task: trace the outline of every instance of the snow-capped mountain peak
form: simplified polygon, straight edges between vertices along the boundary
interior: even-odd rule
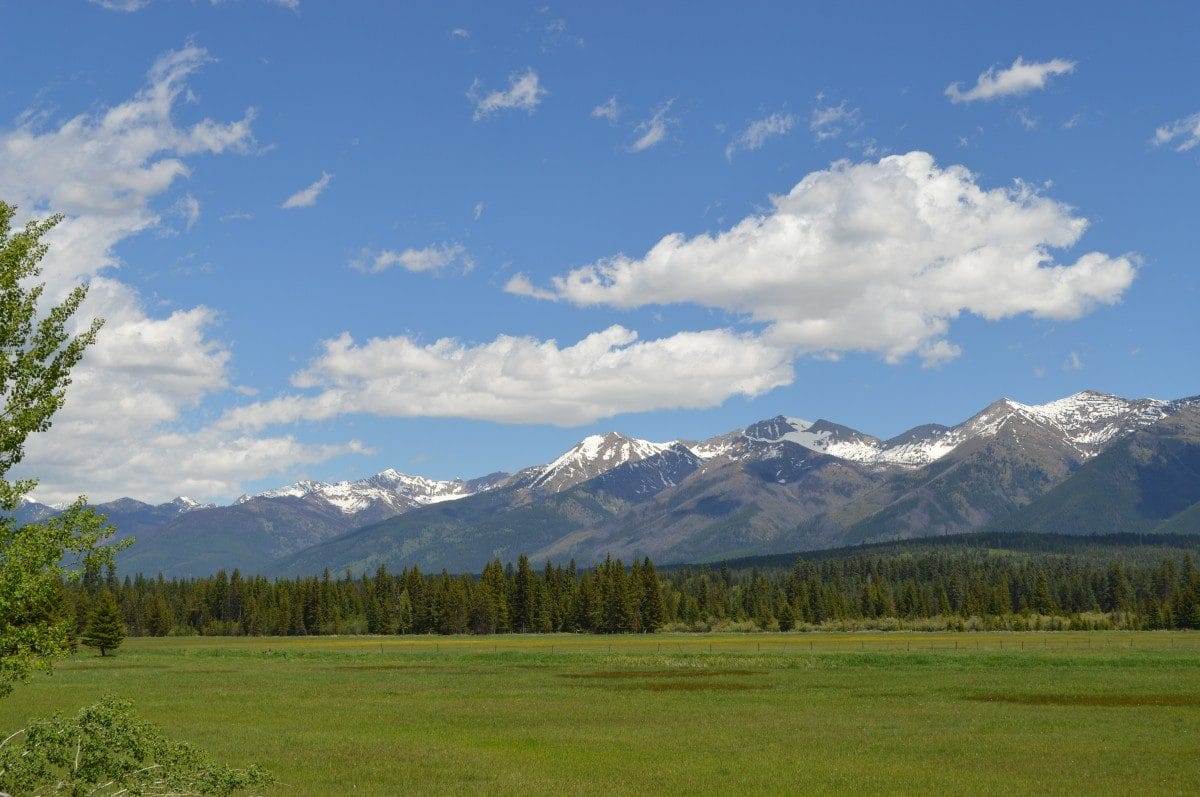
[[[175,508],[180,512],[185,512],[197,509],[208,508],[215,506],[215,504],[207,503],[202,503],[187,496],[179,495],[166,503]]]
[[[873,462],[878,458],[881,445],[881,440],[845,426],[822,419],[812,422],[791,418],[787,419],[793,430],[784,434],[778,439],[794,442],[808,449],[839,458],[860,462]]]
[[[1168,414],[1170,406],[1168,402],[1151,399],[1127,399],[1095,391],[1085,390],[1066,397],[1040,405],[1026,405],[1008,399],[1008,404],[1017,410],[1061,430],[1067,440],[1077,447],[1084,456],[1091,457],[1113,439],[1160,420]]]
[[[1010,398],[1001,398],[959,425],[947,428],[936,426],[920,427],[885,443],[882,460],[912,467],[930,463],[949,453],[967,440],[995,436],[1010,423],[1029,423],[1037,425],[1061,440],[1084,459],[1097,455],[1111,440],[1160,420],[1170,411],[1170,403],[1151,399],[1127,399],[1091,390],[1086,390],[1043,404],[1025,404]]]
[[[588,436],[553,461],[542,467],[530,486],[536,489],[557,492],[592,478],[625,463],[638,461],[663,452],[670,448],[675,442],[659,443],[630,437],[614,432]]]
[[[370,510],[381,516],[396,514],[418,506],[463,498],[481,489],[486,489],[486,485],[473,487],[463,480],[438,480],[404,474],[391,467],[372,476],[353,481],[327,482],[304,480],[253,495],[239,497],[238,504],[261,498],[283,498],[290,497],[325,503],[346,515],[355,515]]]
[[[703,460],[711,460],[727,456],[738,458],[784,442],[791,442],[809,450],[843,459],[866,463],[874,462],[878,457],[882,443],[876,438],[845,426],[822,419],[815,422],[781,415],[749,425],[740,432],[734,432],[691,445],[690,449],[694,455]]]
[[[926,424],[885,441],[826,420],[812,422],[782,415],[752,424],[740,432],[733,432],[690,445],[691,452],[701,460],[715,461],[725,457],[743,457],[786,440],[813,451],[870,466],[917,468],[942,458],[969,440],[996,436],[1011,423],[1033,424],[1060,440],[1081,458],[1090,458],[1101,451],[1112,440],[1160,420],[1170,412],[1173,404],[1153,399],[1127,399],[1095,391],[1087,390],[1044,404],[1025,404],[1010,398],[999,399],[957,426]]]

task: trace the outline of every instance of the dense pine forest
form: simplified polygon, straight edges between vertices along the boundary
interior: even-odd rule
[[[940,548],[936,546],[899,553],[864,552],[835,558],[799,559],[786,568],[732,567],[690,567],[661,572],[647,559],[627,565],[611,559],[592,569],[550,565],[535,569],[525,556],[507,566],[495,560],[476,576],[422,573],[417,567],[394,573],[380,567],[374,574],[272,580],[222,572],[206,579],[174,580],[92,573],[77,585],[63,587],[57,612],[74,619],[82,632],[91,607],[107,593],[114,596],[131,635],[262,635],[559,632],[651,632],[659,630],[799,630],[839,628],[985,629],[1200,628],[1200,574],[1190,553],[1135,560]]]

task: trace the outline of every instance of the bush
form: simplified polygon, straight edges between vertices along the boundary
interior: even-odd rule
[[[216,765],[191,746],[164,737],[155,727],[133,717],[129,702],[109,700],[81,709],[75,717],[54,716],[34,723],[0,743],[0,789],[7,793],[53,793],[97,795],[137,794],[146,795],[191,794],[224,795],[269,784],[271,777],[261,769],[236,770]]]

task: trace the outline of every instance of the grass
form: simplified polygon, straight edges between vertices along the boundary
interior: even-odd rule
[[[654,792],[1192,792],[1200,790],[1195,740],[1200,737],[1200,634],[1098,632],[1046,634],[962,634],[658,635],[647,637],[544,636],[480,638],[197,638],[128,640],[115,658],[81,654],[0,702],[0,732],[57,709],[71,711],[104,695],[132,698],[139,713],[231,764],[261,763],[280,779],[276,794],[483,792],[641,793]]]

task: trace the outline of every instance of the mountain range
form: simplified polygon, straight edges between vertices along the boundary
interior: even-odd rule
[[[491,558],[595,562],[607,555],[649,557],[667,565],[977,531],[1106,534],[1115,532],[1200,533],[1200,398],[1163,401],[1084,391],[1043,405],[999,399],[956,426],[924,424],[887,440],[823,419],[812,422],[782,415],[701,441],[650,442],[614,432],[587,437],[549,463],[468,480],[439,481],[388,470],[362,480],[331,483],[303,481],[215,507],[180,498],[157,506],[127,498],[97,506],[124,536],[137,538],[119,560],[123,571],[176,576],[205,575],[221,568],[287,576],[417,565],[424,569],[478,570]],[[18,520],[36,520],[58,510],[32,501],[18,509]]]

